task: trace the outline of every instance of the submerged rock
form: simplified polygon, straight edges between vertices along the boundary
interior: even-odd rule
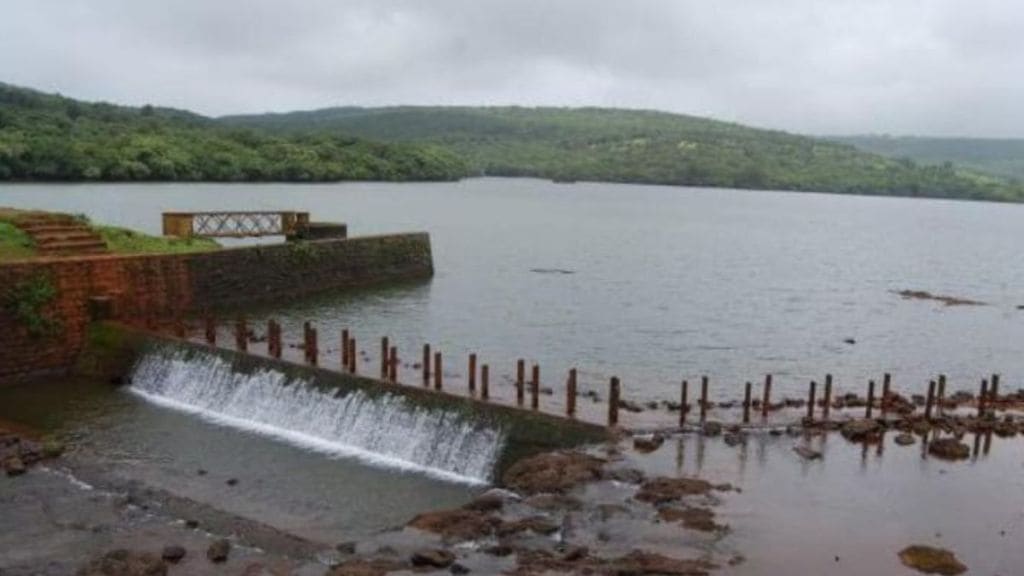
[[[727,530],[725,526],[714,522],[714,513],[710,508],[696,507],[687,507],[683,508],[667,507],[658,510],[658,518],[667,522],[679,523],[686,528],[709,532],[722,531]]]
[[[215,541],[209,546],[206,553],[208,560],[214,563],[221,563],[226,562],[229,556],[231,548],[231,544],[229,540],[221,538]]]
[[[707,494],[714,488],[710,482],[700,479],[659,477],[644,483],[634,498],[640,501],[656,504],[679,500],[686,496],[691,496]]]
[[[703,434],[706,436],[713,437],[721,435],[722,431],[722,426],[720,423],[711,421],[712,422],[706,422],[703,426]]]
[[[410,559],[413,566],[418,567],[424,567],[445,568],[453,564],[455,560],[455,555],[447,550],[441,549],[422,549],[413,553]]]
[[[448,540],[472,540],[492,535],[500,524],[500,520],[480,511],[460,509],[427,512],[418,515],[409,522],[408,526],[439,535]]]
[[[939,574],[945,576],[954,576],[966,572],[967,567],[958,560],[952,552],[944,549],[921,545],[912,545],[900,551],[899,556],[902,563],[906,566],[927,574]]]
[[[161,558],[167,562],[176,563],[178,562],[186,556],[186,550],[183,546],[177,545],[169,545],[164,547],[161,554]]]
[[[504,485],[523,494],[552,493],[563,493],[580,484],[600,479],[602,469],[606,460],[578,452],[554,452],[537,455],[520,461],[511,466],[503,477]]]
[[[880,431],[880,427],[877,421],[866,419],[858,419],[844,423],[841,429],[841,434],[850,441],[856,442],[877,440]]]
[[[816,460],[822,458],[822,453],[816,450],[810,448],[806,446],[799,445],[793,447],[793,451],[797,453],[799,456],[805,460]]]
[[[77,576],[165,576],[167,572],[167,565],[159,558],[152,554],[121,549],[107,552],[104,556],[91,561],[77,572]]]
[[[665,439],[663,435],[655,433],[655,434],[640,435],[633,438],[633,446],[638,452],[645,453],[649,453],[655,451],[663,444]]]
[[[932,441],[928,447],[928,452],[935,457],[948,460],[955,460],[966,459],[970,457],[970,447],[954,438],[945,438]]]
[[[916,441],[915,435],[908,433],[901,433],[894,438],[894,442],[899,445],[904,446],[913,445]]]

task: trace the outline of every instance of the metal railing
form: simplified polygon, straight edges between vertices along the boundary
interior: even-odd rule
[[[190,237],[233,238],[258,237],[272,235],[293,236],[309,227],[309,212],[281,211],[225,211],[223,212],[166,212],[162,214],[163,234],[167,236]]]

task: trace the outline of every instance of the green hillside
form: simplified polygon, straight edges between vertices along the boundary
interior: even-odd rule
[[[321,134],[305,136],[275,136],[248,129],[227,127],[190,112],[154,107],[131,108],[103,103],[89,103],[0,84],[0,179],[40,180],[167,181],[288,181],[381,180],[452,180],[467,175],[467,165],[452,152],[430,145],[369,142],[349,136]]]
[[[1003,179],[947,165],[921,166],[907,159],[894,159],[857,150],[852,145],[689,116],[659,112],[592,108],[434,107],[348,108],[289,113],[226,117],[219,120],[226,125],[265,129],[279,134],[341,134],[393,142],[427,142],[447,147],[467,160],[475,174],[538,177],[569,181],[583,180],[889,195],[942,197],[1018,201],[1024,198],[1024,189]]]
[[[840,136],[828,138],[840,142],[849,144],[866,151],[894,158],[908,158],[923,164],[940,165],[947,162],[997,176],[1024,181],[1024,139],[946,138],[922,137],[902,137],[867,135],[865,136]]]

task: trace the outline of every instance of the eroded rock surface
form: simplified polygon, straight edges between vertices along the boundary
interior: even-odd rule
[[[904,565],[926,574],[939,574],[945,576],[954,576],[967,572],[967,567],[959,561],[951,551],[923,545],[913,545],[905,548],[899,552],[900,560]]]

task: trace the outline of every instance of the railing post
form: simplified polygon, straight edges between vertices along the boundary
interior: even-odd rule
[[[475,395],[476,391],[477,356],[475,353],[470,353],[468,360],[468,388],[471,395]]]
[[[568,374],[568,378],[566,388],[566,413],[569,418],[575,417],[576,413],[577,389],[577,368],[571,368]]]
[[[488,364],[483,364],[481,367],[481,399],[485,401],[489,399],[489,368]]]
[[[440,351],[434,352],[434,384],[435,390],[440,391],[443,389],[443,377],[442,354]]]
[[[610,378],[609,393],[608,424],[609,427],[613,427],[618,425],[619,417],[620,385],[619,378],[614,376]]]
[[[241,352],[247,352],[248,339],[246,321],[243,317],[236,320],[235,340],[236,338],[236,349]]]
[[[539,386],[540,372],[539,365],[535,364],[532,367],[531,390],[531,410],[539,410]]]

